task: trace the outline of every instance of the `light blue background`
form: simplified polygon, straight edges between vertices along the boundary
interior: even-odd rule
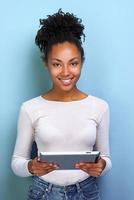
[[[35,1],[31,0],[27,1],[26,0],[20,1],[15,0],[9,1],[5,0],[0,2],[0,25],[1,27],[0,34],[0,113],[1,117],[0,124],[0,199],[5,200],[24,200],[26,195],[27,187],[30,182],[30,178],[21,178],[14,175],[10,168],[11,157],[15,143],[17,119],[20,106],[22,102],[39,95],[48,89],[51,83],[48,79],[48,75],[42,64],[39,51],[35,45],[34,40],[36,32],[39,27],[39,19],[55,12],[61,7],[65,11],[72,12],[82,18],[86,28],[86,41],[84,45],[86,57],[82,75],[78,83],[80,89],[90,94],[95,95],[108,101],[111,113],[110,136],[111,153],[113,165],[112,170],[100,180],[100,184],[102,193],[103,200],[134,200],[134,161],[133,157],[134,149],[134,95],[134,78],[133,80],[134,69],[134,0],[95,0],[93,1],[89,0],[81,1],[75,0],[71,1],[65,0],[41,0]]]

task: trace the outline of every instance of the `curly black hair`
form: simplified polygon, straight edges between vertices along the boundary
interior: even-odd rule
[[[82,35],[83,37],[83,41],[85,41],[85,34],[83,33],[84,27],[82,23],[81,24],[82,20],[78,18],[73,14],[68,13],[64,13],[61,8],[60,8],[57,13],[56,13],[52,15],[47,15],[47,18],[45,19],[40,19],[40,24],[41,28],[39,29],[35,38],[35,42],[38,47],[43,54],[42,58],[47,64],[48,53],[50,52],[53,45],[58,43],[62,43],[66,41],[73,43],[77,46],[81,54],[81,58],[83,62],[84,60],[84,51],[82,45]]]

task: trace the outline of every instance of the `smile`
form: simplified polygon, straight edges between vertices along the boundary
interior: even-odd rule
[[[62,84],[66,86],[71,84],[72,82],[72,78],[68,79],[59,79]]]

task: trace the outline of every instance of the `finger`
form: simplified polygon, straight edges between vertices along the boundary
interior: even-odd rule
[[[90,170],[89,173],[95,173],[99,175],[100,175],[102,171],[100,171]]]
[[[87,169],[83,168],[82,170],[88,174],[88,175],[96,177],[99,177],[101,173],[100,173],[96,171],[88,171]]]
[[[35,162],[39,160],[38,156],[37,158],[36,156],[33,160],[34,162],[35,160]]]
[[[41,157],[37,157],[32,160],[35,162],[40,163],[49,164],[49,162],[44,160],[45,161],[41,161],[40,158]]]
[[[95,170],[98,171],[96,170],[102,171],[103,169],[103,168],[100,164],[92,163],[83,163],[79,165],[79,166],[80,169],[84,168],[88,168],[88,170]]]
[[[104,168],[106,165],[106,161],[103,159],[101,158],[97,161],[97,165],[100,167]]]
[[[89,175],[91,176],[98,177],[98,173],[97,173],[93,171],[88,171],[87,169],[83,168],[84,169],[80,169],[85,172]]]
[[[92,173],[97,173],[101,174],[103,170],[101,169],[103,168],[97,167],[92,167],[94,166],[90,167],[87,165],[83,165],[79,167],[81,168],[80,169],[85,171],[89,173],[94,172]]]
[[[44,169],[58,169],[60,167],[58,165],[53,163],[48,163],[50,164],[46,163],[48,164],[43,164],[40,166]]]
[[[92,167],[97,166],[97,163],[85,162],[78,162],[80,163],[76,163],[76,165],[81,166],[85,166],[85,165],[90,167],[91,166]]]
[[[81,169],[84,169],[89,172],[90,170],[90,172],[101,173],[102,171],[102,169],[100,168],[95,168],[97,167],[93,168],[95,167],[91,168],[87,167],[89,166],[82,166]]]
[[[80,164],[76,164],[75,167],[80,169],[85,168],[92,169],[96,167],[91,163],[78,163]]]
[[[38,164],[44,166],[44,167],[47,166],[58,166],[58,164],[50,162],[40,162],[39,160]]]
[[[49,169],[51,168],[43,170],[38,169],[40,170],[35,170],[33,174],[35,176],[42,176],[49,173],[50,172],[54,171],[55,169],[56,168],[51,169],[53,168]]]
[[[50,167],[55,165],[52,163],[44,162],[46,163],[38,161],[36,161],[38,160],[34,161],[33,165],[35,168],[38,167],[44,167],[42,168],[46,167],[50,166]]]
[[[36,157],[36,161],[38,162],[42,162],[40,159],[40,157]]]
[[[48,166],[41,166],[43,165],[34,167],[32,171],[35,173],[37,173],[37,171],[42,172],[49,170],[54,170],[58,169],[58,166],[53,166],[55,165],[51,166],[47,165]]]
[[[90,173],[90,176],[97,177],[99,177],[101,175],[97,173]]]

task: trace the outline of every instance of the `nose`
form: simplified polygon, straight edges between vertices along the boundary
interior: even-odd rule
[[[62,73],[61,74],[65,76],[69,75],[69,69],[67,65],[65,66],[63,66],[62,71]]]

